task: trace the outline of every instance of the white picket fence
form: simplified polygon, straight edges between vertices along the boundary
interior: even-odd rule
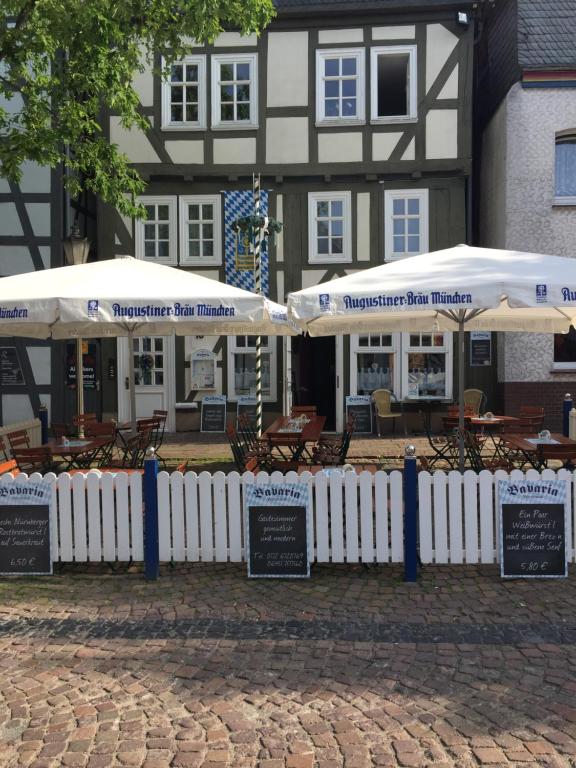
[[[313,538],[309,543],[309,560],[321,563],[387,563],[403,561],[403,519],[402,474],[398,471],[382,472],[370,473],[323,474],[246,474],[160,472],[158,476],[159,540],[161,562],[242,562],[245,556],[244,539],[243,489],[247,485],[307,481],[311,498]],[[101,474],[96,471],[86,474],[46,476],[53,483],[52,520],[52,552],[54,562],[143,561],[143,485],[141,474]],[[449,564],[494,563],[499,559],[499,534],[495,480],[510,477],[506,472],[424,473],[418,474],[420,555],[423,563]],[[576,487],[571,472],[533,471],[526,473],[512,472],[513,479],[563,478],[567,481],[568,510],[567,551],[569,562],[574,562],[576,550],[574,516]],[[16,477],[2,476],[0,482],[27,482],[25,474]]]

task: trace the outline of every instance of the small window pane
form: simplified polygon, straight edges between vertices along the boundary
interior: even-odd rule
[[[145,240],[151,240],[155,239],[155,230],[156,228],[154,224],[145,224],[144,227],[144,236]]]
[[[329,214],[329,205],[328,201],[317,201],[317,217],[327,217]]]
[[[155,242],[152,242],[148,241],[144,243],[144,252],[145,258],[155,258],[156,253],[155,250]]]
[[[221,86],[220,90],[221,94],[221,102],[232,102],[234,99],[234,86],[230,85],[224,85],[226,86]]]
[[[329,252],[329,242],[328,238],[319,238],[317,242],[318,246],[318,253],[326,256]]]
[[[159,205],[158,208],[158,220],[162,221],[166,221],[169,220],[169,206],[165,205]]]
[[[234,109],[233,104],[221,104],[221,120],[226,121],[230,121],[234,119]]]
[[[343,236],[343,220],[334,220],[331,222],[331,226],[332,232],[330,233],[334,236]]]
[[[181,103],[183,100],[183,95],[184,91],[182,86],[173,86],[171,89],[171,99],[172,103]]]
[[[203,244],[203,249],[205,258],[206,257],[210,257],[214,255],[213,241],[209,240],[205,240]]]
[[[339,99],[327,99],[325,102],[325,113],[326,117],[339,117]]]
[[[356,80],[344,80],[342,83],[342,95],[350,97],[356,96]]]
[[[417,236],[410,236],[407,238],[408,242],[408,251],[412,253],[417,253],[420,249],[420,238]]]
[[[198,107],[193,104],[188,104],[186,108],[186,122],[198,122]]]
[[[352,117],[356,116],[357,112],[356,103],[356,99],[348,99],[343,102],[342,112],[344,117]]]
[[[430,335],[428,334],[422,334],[421,339],[421,346],[425,347],[433,345],[432,344],[432,339]]]
[[[399,253],[405,252],[404,251],[404,237],[402,236],[394,236],[393,240],[394,242],[394,252]]]
[[[331,216],[336,217],[341,217],[343,214],[343,204],[341,200],[333,200],[331,203]]]
[[[335,80],[325,81],[325,97],[339,97],[339,82]]]
[[[183,122],[183,106],[176,106],[172,105],[171,110],[171,122]]]
[[[250,120],[250,104],[238,104],[238,120]]]
[[[320,237],[327,237],[329,234],[329,226],[327,221],[317,221],[317,235]]]
[[[172,82],[182,82],[183,76],[183,66],[180,64],[173,64],[171,67],[171,73],[170,78]]]
[[[199,241],[195,240],[189,240],[189,257],[200,257],[200,245]]]
[[[335,254],[342,254],[343,252],[343,242],[342,238],[333,238],[332,241],[332,253]]]
[[[413,347],[419,347],[420,345],[420,335],[418,334],[410,334],[410,346]]]
[[[197,204],[188,204],[188,218],[191,220],[198,220],[200,217],[200,206]]]
[[[343,58],[342,61],[342,75],[346,76],[355,75],[356,73],[356,58]]]
[[[158,256],[161,258],[168,258],[169,256],[169,243],[165,241],[160,241],[158,244]]]
[[[152,341],[150,337],[146,337],[142,339],[142,350],[145,352],[150,352],[152,349]]]
[[[169,226],[166,224],[159,224],[158,227],[158,238],[164,240],[170,239],[169,238]]]
[[[147,219],[152,221],[155,217],[155,206],[151,205],[146,205],[145,207]]]
[[[339,59],[325,59],[325,72],[326,76],[339,76]]]
[[[213,226],[211,223],[207,223],[202,225],[202,233],[203,239],[212,239],[213,237]]]
[[[163,339],[161,338],[155,338],[154,341],[154,347],[155,351],[163,351]]]
[[[368,346],[369,338],[370,337],[366,336],[362,335],[363,336],[359,336],[359,346]]]
[[[189,82],[198,82],[198,65],[194,64],[187,64],[186,67],[186,80]]]
[[[221,64],[220,73],[220,81],[230,81],[234,80],[233,71],[233,65],[229,64]]]
[[[242,102],[249,102],[250,98],[250,86],[248,84],[237,86],[237,92],[236,90],[237,97],[237,101]]]
[[[393,233],[396,235],[401,235],[405,234],[405,219],[393,219]]]
[[[420,226],[420,219],[407,219],[408,230],[408,234],[419,234]]]
[[[394,198],[393,201],[393,215],[405,215],[405,200],[401,198]]]
[[[420,207],[420,202],[418,198],[409,198],[407,201],[407,211],[409,215],[418,215]]]
[[[213,219],[213,212],[214,206],[211,204],[202,204],[201,208],[202,216],[203,219]]]
[[[236,67],[236,80],[250,80],[250,63],[238,63]]]
[[[159,386],[163,385],[163,372],[161,371],[155,371],[154,375],[155,379],[155,383],[158,387]]]
[[[189,238],[192,239],[199,239],[200,233],[200,225],[197,223],[193,223],[189,224]]]

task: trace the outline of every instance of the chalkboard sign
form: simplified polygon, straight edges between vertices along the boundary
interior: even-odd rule
[[[248,576],[264,578],[306,578],[310,576],[310,565],[308,549],[310,517],[308,510],[308,486],[304,483],[289,483],[285,484],[253,485],[246,486],[245,505],[245,518],[247,525],[246,541],[247,545]]]
[[[0,347],[0,385],[25,385],[23,372],[16,347],[9,346],[7,347]]]
[[[239,396],[237,404],[237,419],[241,414],[246,416],[249,424],[254,428],[256,425],[256,398],[249,396]]]
[[[369,395],[346,396],[346,413],[347,419],[351,416],[355,416],[355,433],[362,433],[369,434],[373,432],[372,423],[372,401]]]
[[[201,432],[224,432],[226,423],[226,397],[221,395],[213,395],[202,398],[201,415]]]
[[[477,331],[470,332],[470,365],[474,367],[486,366],[491,365],[491,332]]]
[[[547,578],[567,576],[566,540],[565,481],[523,481],[499,481],[500,511],[500,530],[501,576],[506,577],[521,578],[532,577]]]
[[[29,480],[23,483],[12,482],[3,484],[0,488],[0,575],[40,575],[52,573],[51,541],[50,536],[50,502],[52,489],[47,481],[34,482]]]

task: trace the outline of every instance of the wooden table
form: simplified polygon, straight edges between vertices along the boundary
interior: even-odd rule
[[[46,445],[50,448],[52,456],[56,456],[62,458],[65,464],[64,471],[73,468],[81,468],[91,461],[98,450],[110,441],[104,438],[87,438],[85,439],[72,439],[65,443],[60,439],[50,439]]]
[[[484,418],[480,416],[474,417],[465,417],[465,422],[475,427],[489,428],[493,427],[497,428],[517,423],[521,420],[517,417],[504,415],[493,415],[495,416],[491,419]]]
[[[306,448],[307,443],[317,443],[324,427],[326,416],[311,415],[306,423],[302,422],[301,430],[294,428],[295,419],[287,416],[279,416],[263,433],[263,437],[267,438],[271,449],[276,448],[283,458],[287,458],[282,452],[282,448],[288,448],[291,460],[298,460]]]
[[[500,436],[503,443],[510,448],[518,452],[525,458],[525,462],[537,469],[541,469],[546,463],[547,459],[558,459],[565,463],[571,459],[576,459],[576,441],[569,438],[560,433],[551,433],[550,440],[539,439],[537,435],[532,436],[524,434],[507,434]],[[558,448],[558,457],[554,456],[555,448]]]

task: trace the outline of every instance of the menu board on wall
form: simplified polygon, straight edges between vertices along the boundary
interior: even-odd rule
[[[567,576],[566,535],[566,482],[562,480],[522,480],[499,481],[500,533],[500,557],[502,577],[517,578],[558,578]]]
[[[304,483],[287,483],[285,484],[251,485],[245,486],[245,509],[248,573],[248,577],[273,578],[306,578],[310,576],[310,561],[308,552],[310,519],[308,499],[308,485]]]
[[[246,416],[249,424],[254,428],[256,425],[256,415],[257,405],[256,398],[252,396],[239,396],[237,403],[237,419],[241,414]]]
[[[28,480],[22,483],[16,482],[3,483],[0,487],[0,575],[43,575],[52,573],[50,504],[52,495],[52,486],[47,480],[37,481]]]
[[[491,365],[491,332],[479,331],[470,331],[470,365],[474,367],[488,366]]]
[[[211,395],[203,398],[201,406],[201,432],[224,432],[226,427],[226,397],[222,395]]]
[[[25,381],[18,353],[17,348],[13,346],[4,346],[0,348],[0,385],[24,385]]]

